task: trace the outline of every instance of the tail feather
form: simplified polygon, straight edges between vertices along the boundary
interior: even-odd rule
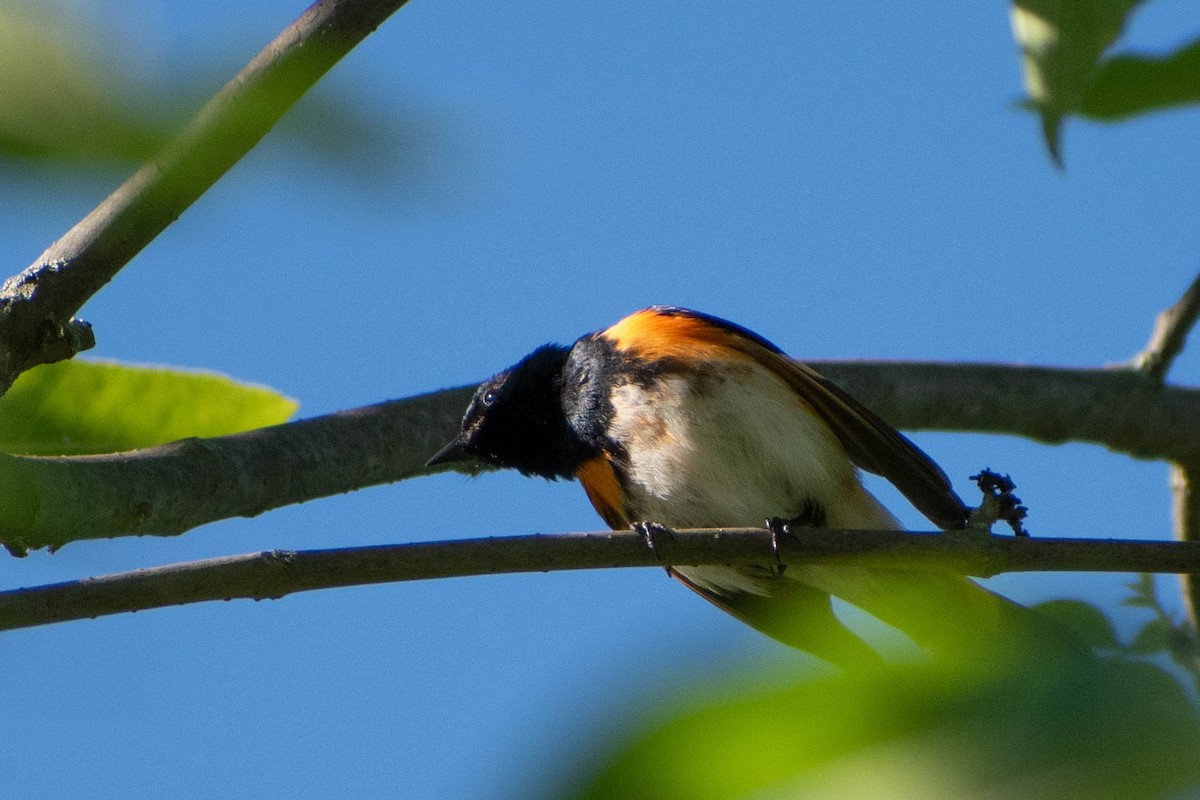
[[[933,655],[946,660],[969,658],[984,652],[1024,652],[1030,648],[1076,656],[1088,652],[1075,635],[1054,620],[988,590],[968,578],[937,572],[839,566],[791,565],[782,576],[763,568],[741,568],[736,586],[728,575],[705,568],[672,568],[672,574],[692,590],[740,620],[779,641],[847,669],[859,669],[883,663],[879,653],[840,621],[833,611],[830,600],[834,595],[897,629]]]
[[[998,648],[1050,647],[1075,655],[1086,653],[1086,648],[1072,632],[1050,618],[988,590],[966,577],[941,573],[854,567],[796,565],[788,570],[787,576],[845,600],[898,629],[938,657],[953,658]]]
[[[672,569],[672,575],[695,592],[733,616],[782,643],[811,654],[846,670],[853,670],[882,665],[883,660],[879,653],[843,624],[833,612],[829,594],[799,581],[780,579],[770,580],[768,595],[736,590],[718,592],[690,580],[685,570]],[[763,569],[763,577],[769,577],[768,571]]]

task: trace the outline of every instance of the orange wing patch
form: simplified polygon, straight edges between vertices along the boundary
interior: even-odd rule
[[[618,349],[650,361],[666,358],[680,358],[727,361],[747,358],[737,336],[702,317],[686,313],[665,312],[655,308],[649,308],[631,314],[600,334],[613,342]]]
[[[618,478],[608,457],[603,454],[590,459],[580,466],[576,474],[594,508],[604,521],[613,529],[622,529],[629,524],[625,511],[622,492]]]

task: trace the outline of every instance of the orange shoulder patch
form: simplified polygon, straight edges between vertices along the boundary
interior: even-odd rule
[[[580,466],[576,474],[595,510],[610,527],[617,530],[624,528],[630,523],[626,516],[623,495],[618,478],[608,457],[602,454],[590,459]]]
[[[701,316],[690,314],[681,310],[663,311],[656,308],[649,308],[631,314],[600,334],[613,342],[618,349],[648,360],[667,358],[688,358],[714,360],[727,360],[745,358],[744,345],[737,336]]]

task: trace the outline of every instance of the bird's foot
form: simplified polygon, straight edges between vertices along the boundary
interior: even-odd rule
[[[633,532],[639,535],[658,560],[663,561],[657,542],[673,537],[673,531],[668,527],[660,523],[645,521],[632,522],[630,527]],[[671,567],[664,564],[664,568],[669,576],[673,574]]]
[[[786,565],[782,562],[780,554],[780,540],[786,537],[795,537],[791,529],[803,527],[814,528],[825,526],[826,516],[823,508],[819,505],[810,501],[806,503],[799,515],[786,519],[776,516],[765,519],[765,527],[771,532],[771,544],[773,563],[771,570],[774,575],[782,575],[786,569]]]

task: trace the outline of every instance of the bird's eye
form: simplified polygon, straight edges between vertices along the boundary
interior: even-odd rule
[[[489,407],[493,405],[497,397],[497,394],[495,390],[487,390],[482,397],[482,402],[485,407]]]

